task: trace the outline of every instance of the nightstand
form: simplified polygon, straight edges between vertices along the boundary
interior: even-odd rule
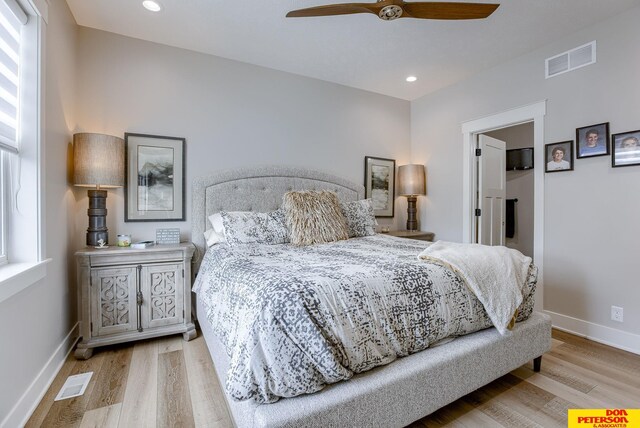
[[[434,241],[435,234],[431,232],[421,231],[414,231],[402,230],[400,231],[390,231],[386,234],[397,237],[413,239],[427,241]]]
[[[74,354],[77,359],[89,359],[95,347],[173,334],[181,333],[187,342],[196,336],[195,326],[191,317],[191,261],[195,248],[190,242],[172,245],[156,245],[143,249],[113,247],[101,249],[88,248],[76,252],[78,296],[80,316],[80,334],[82,338]]]

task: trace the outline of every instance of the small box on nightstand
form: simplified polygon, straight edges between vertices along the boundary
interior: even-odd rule
[[[162,229],[156,229],[156,244],[180,244],[180,228],[164,228]]]

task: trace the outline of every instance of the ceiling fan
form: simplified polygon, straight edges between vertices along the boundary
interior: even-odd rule
[[[377,3],[353,3],[333,4],[290,11],[285,17],[302,17],[325,16],[365,13],[375,14],[381,19],[390,21],[399,18],[408,18],[450,20],[480,19],[488,17],[498,8],[499,4],[470,3],[454,2],[406,2],[402,0],[378,0]]]

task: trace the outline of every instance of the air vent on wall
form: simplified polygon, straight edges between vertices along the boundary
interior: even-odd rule
[[[596,40],[545,60],[545,77],[548,78],[589,65],[596,63]]]

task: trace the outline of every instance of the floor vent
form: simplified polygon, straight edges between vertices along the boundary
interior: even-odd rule
[[[83,395],[92,376],[94,372],[88,372],[68,377],[61,389],[54,400],[57,401],[79,396]]]
[[[591,42],[547,59],[545,62],[545,78],[549,78],[592,64],[596,63],[596,41]]]

